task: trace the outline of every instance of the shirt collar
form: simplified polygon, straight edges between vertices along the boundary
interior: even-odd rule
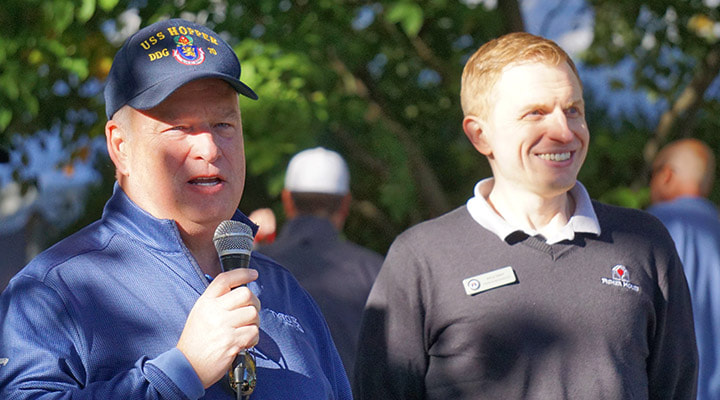
[[[506,240],[508,236],[515,232],[520,231],[534,237],[538,232],[525,230],[509,223],[493,210],[487,200],[495,178],[487,178],[478,182],[474,189],[474,196],[467,201],[467,208],[473,219],[482,226],[496,235],[502,240]],[[546,238],[547,244],[554,244],[566,240],[573,240],[576,233],[587,233],[597,235],[601,233],[600,225],[593,207],[589,194],[579,180],[569,192],[576,204],[574,213],[566,225]]]

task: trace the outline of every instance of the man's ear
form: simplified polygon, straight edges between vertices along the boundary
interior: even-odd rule
[[[116,174],[123,175],[128,175],[128,156],[129,146],[127,145],[128,135],[127,128],[115,120],[110,119],[105,126],[106,143],[109,155],[116,168]]]
[[[659,182],[664,185],[668,185],[675,180],[675,174],[672,168],[668,165],[664,165],[658,169],[655,173]]]
[[[486,128],[486,123],[477,116],[469,115],[464,117],[462,125],[464,132],[477,151],[486,156],[490,157],[492,154],[492,149],[487,139]]]
[[[681,187],[682,182],[677,179],[677,176],[669,165],[664,165],[657,168],[653,171],[650,184],[651,199],[653,203],[672,200],[679,196],[682,192]]]

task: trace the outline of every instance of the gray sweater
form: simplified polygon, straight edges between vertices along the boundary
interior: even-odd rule
[[[689,293],[681,265],[669,236],[660,222],[645,212],[593,203],[602,231],[602,236],[579,234],[572,240],[548,246],[543,240],[516,232],[503,241],[473,220],[465,206],[412,228],[398,237],[391,247],[365,307],[354,387],[359,399],[695,399],[697,355]],[[462,280],[509,266],[514,273],[515,282],[470,295],[466,293]]]

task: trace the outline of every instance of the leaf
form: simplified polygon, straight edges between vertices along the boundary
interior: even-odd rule
[[[88,60],[81,58],[63,58],[60,63],[61,67],[77,75],[82,79],[88,78],[89,73],[89,69]]]
[[[649,188],[644,188],[640,190],[635,190],[622,186],[610,190],[603,194],[600,198],[601,201],[625,207],[639,209],[646,205],[649,201]]]
[[[61,33],[73,22],[73,16],[74,6],[72,2],[64,1],[55,1],[51,2],[43,3],[45,18],[52,23],[56,32]]]
[[[0,77],[0,92],[11,100],[15,100],[19,98],[20,92],[18,81],[11,77],[16,76],[17,72],[13,71],[13,74],[7,73]]]
[[[98,2],[101,9],[105,11],[109,11],[116,7],[119,1],[120,0],[99,0]]]
[[[419,32],[424,22],[424,14],[422,9],[418,4],[409,2],[398,2],[389,9],[386,18],[390,23],[400,23],[400,24],[405,32],[409,37],[415,37]]]
[[[12,119],[12,111],[7,109],[0,109],[0,131],[4,131],[7,127]]]
[[[88,21],[92,17],[95,12],[96,4],[96,0],[82,0],[82,4],[77,11],[76,15],[79,22],[84,23]]]

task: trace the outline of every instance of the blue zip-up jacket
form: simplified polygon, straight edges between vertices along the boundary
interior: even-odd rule
[[[157,219],[139,208],[116,186],[113,196],[106,205],[101,219],[43,252],[14,277],[0,297],[0,399],[235,399],[225,377],[206,390],[182,353],[175,348],[190,310],[209,283],[182,241],[174,221]],[[250,267],[258,270],[260,278],[248,285],[261,301],[259,344],[255,348],[257,359],[257,387],[250,399],[351,399],[348,381],[323,316],[314,302],[287,270],[263,255],[253,254]],[[239,210],[233,218],[253,225]]]

